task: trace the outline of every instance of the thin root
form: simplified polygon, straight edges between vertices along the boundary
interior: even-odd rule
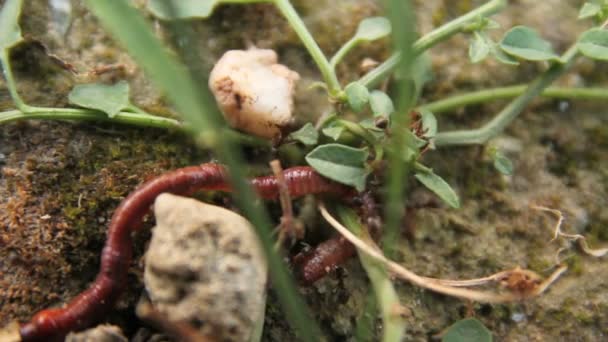
[[[294,218],[291,198],[289,194],[289,190],[285,180],[282,167],[279,161],[276,159],[270,162],[270,166],[277,180],[280,204],[282,209],[282,214],[279,229],[279,235],[277,241],[278,245],[282,244],[286,238],[290,238],[292,242],[303,238],[303,231],[302,227],[298,225]]]
[[[503,303],[519,301],[540,295],[567,270],[567,266],[563,265],[559,266],[550,277],[544,280],[534,272],[517,268],[499,273],[483,278],[467,280],[446,280],[424,277],[420,276],[400,265],[386,258],[372,240],[365,242],[353,234],[329,213],[323,203],[319,203],[319,209],[323,217],[345,238],[355,245],[359,251],[366,254],[382,264],[397,277],[423,288],[446,295],[480,302],[495,303]],[[498,293],[486,291],[479,291],[462,288],[460,287],[481,285],[489,282],[498,282],[508,289],[509,293]]]
[[[556,216],[558,220],[554,228],[554,235],[551,241],[553,241],[560,237],[572,242],[576,242],[581,250],[586,254],[591,256],[598,257],[602,257],[608,254],[608,247],[593,249],[589,247],[584,236],[579,234],[570,234],[562,232],[561,228],[564,218],[562,212],[556,209],[552,209],[547,207],[542,206],[532,205],[531,208],[536,210],[545,211],[551,213]],[[557,254],[559,255],[565,249],[560,249]]]

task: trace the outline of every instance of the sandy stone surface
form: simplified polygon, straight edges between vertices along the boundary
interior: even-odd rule
[[[263,254],[253,229],[243,217],[229,210],[190,199],[162,193],[157,199],[154,206],[157,225],[153,230],[153,235],[147,255],[144,282],[153,305],[171,320],[189,322],[204,335],[221,337],[222,341],[246,341],[252,333],[252,328],[264,312],[267,268]]]

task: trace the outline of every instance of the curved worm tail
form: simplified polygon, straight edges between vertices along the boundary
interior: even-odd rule
[[[111,309],[126,285],[128,270],[132,255],[132,246],[131,233],[137,230],[143,218],[149,211],[151,206],[158,195],[165,192],[181,195],[187,195],[199,190],[209,190],[230,191],[226,171],[221,165],[210,163],[183,168],[166,174],[145,183],[123,200],[113,215],[101,259],[100,273],[90,287],[75,298],[62,308],[42,310],[34,316],[30,322],[23,324],[19,330],[23,341],[48,340],[52,338],[61,338],[71,331],[82,329],[101,319]],[[352,189],[325,179],[309,167],[294,167],[283,172],[291,197],[299,197],[307,194],[326,193],[344,195],[352,193]],[[277,181],[274,176],[255,178],[250,182],[261,197],[267,199],[277,198],[279,193]]]

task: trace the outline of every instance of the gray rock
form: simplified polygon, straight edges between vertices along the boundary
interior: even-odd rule
[[[267,265],[257,237],[249,222],[237,214],[224,208],[210,205],[191,199],[163,193],[155,201],[154,208],[157,225],[153,230],[153,236],[146,257],[144,281],[151,300],[156,309],[174,321],[189,322],[203,334],[227,341],[247,341],[252,334],[254,325],[264,314]]]
[[[68,334],[65,340],[67,342],[127,342],[128,340],[123,334],[120,328],[116,326],[110,325],[99,325],[99,326],[80,332],[76,333],[72,333]]]

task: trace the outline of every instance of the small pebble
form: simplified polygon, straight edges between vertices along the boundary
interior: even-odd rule
[[[65,342],[128,342],[128,340],[123,334],[120,328],[116,326],[108,325],[101,325],[81,332],[75,333],[69,333],[65,339]]]
[[[517,323],[519,323],[525,320],[526,319],[526,315],[522,313],[513,313],[511,316],[511,320]]]
[[[144,282],[152,303],[156,309],[173,321],[188,322],[203,335],[214,337],[219,341],[247,341],[253,332],[255,323],[264,317],[267,268],[265,258],[257,237],[249,222],[239,215],[227,209],[207,204],[188,198],[162,193],[155,201],[154,208],[157,225],[153,230],[149,249],[146,255]]]

